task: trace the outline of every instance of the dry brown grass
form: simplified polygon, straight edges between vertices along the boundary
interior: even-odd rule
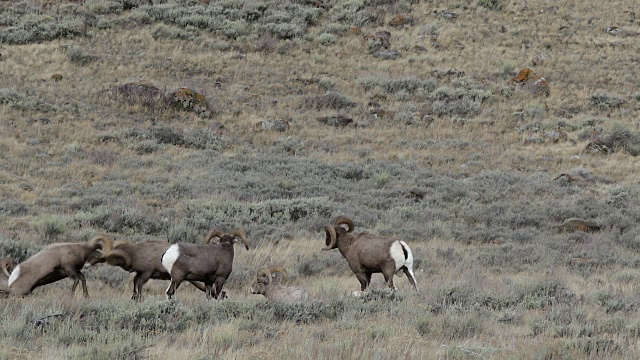
[[[79,36],[19,45],[0,44],[0,257],[22,246],[31,254],[44,244],[41,224],[61,222],[64,239],[81,240],[100,231],[134,241],[146,239],[182,239],[217,225],[250,227],[256,247],[249,252],[238,248],[234,273],[226,285],[232,304],[246,310],[264,301],[246,290],[257,267],[278,262],[291,272],[291,285],[304,287],[326,303],[337,298],[344,302],[345,310],[335,318],[304,324],[287,320],[271,322],[240,316],[225,321],[192,322],[175,331],[136,332],[110,324],[99,333],[73,317],[48,332],[33,331],[31,321],[58,310],[78,314],[98,308],[87,320],[115,305],[124,313],[142,310],[128,300],[132,284],[123,270],[87,269],[91,299],[67,298],[68,281],[41,288],[28,298],[0,301],[0,358],[22,359],[117,358],[220,358],[525,359],[634,359],[639,357],[638,273],[637,176],[640,165],[628,150],[606,155],[585,152],[589,131],[611,131],[617,123],[637,136],[640,94],[637,76],[639,25],[633,1],[501,1],[499,10],[486,9],[479,0],[466,3],[450,1],[388,4],[371,10],[385,13],[384,25],[398,12],[411,13],[416,24],[399,28],[370,24],[362,27],[361,34],[391,31],[391,47],[402,55],[392,62],[372,58],[360,35],[337,31],[335,44],[319,42],[333,12],[343,1],[328,1],[316,24],[309,25],[304,36],[283,40],[247,26],[250,36],[227,37],[222,33],[165,23],[194,37],[154,38],[154,24],[139,25],[128,18],[148,11],[143,6],[96,17],[97,21],[121,19],[126,26],[87,26]],[[264,200],[327,196],[330,216],[353,212],[360,228],[409,238],[419,264],[417,277],[421,291],[413,294],[405,278],[396,280],[403,300],[361,303],[348,296],[359,285],[339,254],[322,252],[321,227],[331,216],[278,223],[274,220],[223,217],[214,211],[227,205],[248,206]],[[165,94],[185,86],[205,95],[214,111],[211,118],[171,108],[132,105],[108,95],[114,87],[137,81],[151,82]],[[20,6],[35,5],[35,23],[65,22],[103,2],[25,1]],[[550,96],[536,97],[506,82],[542,52],[547,60],[534,70],[550,82]],[[179,313],[220,311],[192,287],[184,286],[177,291]],[[599,222],[604,230],[593,234],[557,234],[551,230],[565,218],[580,215]],[[435,92],[362,86],[366,79],[403,79],[434,80]],[[319,101],[305,107],[306,97],[320,98],[329,91],[356,102],[356,106],[334,109]],[[170,129],[176,137],[194,134],[199,147],[157,141],[151,130]],[[145,289],[148,307],[163,305],[166,283],[151,281]],[[552,178],[582,168],[598,180],[565,184]],[[335,129],[315,119],[342,113],[354,119],[355,125]],[[263,120],[287,120],[291,128],[284,132],[264,131],[254,125]],[[457,90],[462,98],[481,92],[492,96],[475,107],[456,97],[437,99]],[[589,99],[596,93],[625,101],[622,105],[594,106]],[[557,129],[561,122],[568,124],[566,141],[545,139],[544,131]],[[20,18],[13,1],[0,4],[0,19]],[[367,111],[368,102],[376,101],[393,116],[376,118]],[[272,175],[258,163],[267,162],[284,173]],[[404,115],[416,111],[433,119],[417,121]],[[603,30],[616,25],[623,30],[616,36]],[[441,75],[451,69],[464,72],[465,76]],[[380,275],[374,277],[374,289],[384,287]],[[458,14],[455,20],[442,16],[445,9]],[[416,189],[421,195],[413,201],[405,194]],[[13,26],[3,19],[1,35]],[[305,262],[314,273],[301,274]]]

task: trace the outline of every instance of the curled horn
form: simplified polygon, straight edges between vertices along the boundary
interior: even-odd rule
[[[101,244],[101,252],[104,254],[108,254],[113,248],[113,240],[105,236],[100,235],[95,237],[88,242],[93,245],[94,245],[100,242]]]
[[[340,226],[344,224],[348,226],[347,232],[351,233],[354,229],[354,224],[352,220],[348,217],[343,215],[338,217],[334,220],[334,221],[335,226]]]
[[[249,250],[249,245],[247,236],[244,230],[240,229],[241,228],[236,228],[231,231],[229,235],[235,238],[240,238],[243,243],[244,244],[246,249]]]
[[[130,255],[126,252],[116,247],[116,249],[110,251],[106,256],[106,262],[113,266],[119,266],[125,269],[130,269],[132,260]]]
[[[273,265],[268,268],[271,274],[275,273],[279,273],[282,275],[280,280],[278,281],[281,282],[286,280],[288,275],[286,271],[283,267],[277,265]]]
[[[270,284],[271,282],[271,272],[269,267],[262,267],[264,268],[260,268],[257,272],[257,279],[258,279],[263,277],[267,279],[267,284]]]
[[[325,251],[334,249],[336,247],[337,237],[335,229],[333,225],[327,225],[323,228],[328,236],[326,243],[326,247],[321,250],[325,250]]]
[[[10,273],[9,268],[13,268],[13,264],[14,265],[12,260],[8,258],[2,258],[4,259],[0,259],[0,267],[2,268],[2,272],[8,277],[10,277]]]
[[[222,238],[225,234],[225,233],[222,229],[218,228],[214,228],[216,229],[211,229],[206,235],[204,239],[204,243],[207,244],[209,244],[212,238],[216,237],[218,238]]]

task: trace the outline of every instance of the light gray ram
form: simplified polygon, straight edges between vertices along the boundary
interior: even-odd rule
[[[74,280],[71,293],[75,292],[77,286],[81,281],[84,296],[89,297],[85,278],[80,269],[101,251],[110,251],[113,241],[103,236],[98,236],[85,243],[59,243],[50,245],[16,266],[9,277],[8,284],[13,296],[24,296],[29,294],[38,287],[52,283],[69,277]]]
[[[257,271],[256,279],[250,289],[250,293],[255,294],[261,294],[271,301],[285,301],[292,302],[307,301],[311,299],[308,293],[305,289],[285,286],[281,284],[286,279],[287,273],[281,266],[271,266],[269,267],[263,267]],[[282,277],[277,277],[275,273],[280,273]]]

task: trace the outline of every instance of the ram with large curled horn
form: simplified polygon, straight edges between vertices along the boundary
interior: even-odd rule
[[[139,243],[130,243],[123,241],[115,241],[112,249],[108,251],[104,251],[90,261],[91,265],[105,262],[110,265],[119,267],[129,272],[135,273],[133,288],[133,294],[131,299],[139,302],[143,301],[143,295],[142,288],[150,279],[163,280],[170,280],[171,276],[163,266],[161,260],[162,256],[171,245],[168,241],[147,241]],[[205,286],[202,282],[190,281],[195,287],[202,291],[205,291]]]
[[[38,287],[52,283],[69,277],[74,280],[71,291],[72,295],[81,281],[84,297],[89,297],[85,277],[80,270],[101,252],[109,252],[113,245],[113,241],[105,236],[98,236],[85,243],[58,243],[49,245],[42,250],[16,266],[7,281],[12,295],[17,296],[24,296],[29,294]]]
[[[361,284],[361,291],[365,290],[370,285],[372,273],[382,273],[389,288],[396,290],[393,280],[393,275],[396,274],[400,276],[404,273],[415,290],[417,290],[417,284],[413,270],[413,256],[410,248],[405,242],[391,237],[384,237],[364,232],[357,234],[353,234],[354,224],[350,218],[344,215],[336,218],[332,224],[328,224],[324,228],[326,235],[326,247],[322,249],[327,251],[337,248],[345,259]]]
[[[205,239],[205,244],[180,243],[172,245],[162,256],[162,264],[171,277],[171,282],[166,291],[167,298],[171,299],[182,281],[202,281],[205,285],[205,294],[207,299],[223,299],[225,294],[222,288],[232,270],[234,255],[234,242],[238,238],[249,251],[249,245],[246,233],[241,229],[235,229],[228,233],[218,228],[210,230]],[[215,242],[210,241],[215,238],[219,240]]]
[[[307,301],[311,299],[306,289],[301,288],[282,286],[282,282],[286,280],[287,276],[286,270],[280,266],[273,266],[260,268],[257,272],[256,278],[249,290],[251,294],[260,294],[266,297],[270,301],[281,301],[292,302]],[[281,274],[280,277],[276,276],[277,272]]]
[[[5,297],[9,295],[10,291],[8,284],[8,280],[10,276],[11,271],[14,265],[12,259],[6,257],[0,259],[0,297]]]

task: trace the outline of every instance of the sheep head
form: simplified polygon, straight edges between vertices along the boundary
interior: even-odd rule
[[[285,269],[280,266],[275,265],[268,267],[263,267],[257,271],[256,279],[252,285],[250,289],[250,294],[260,294],[264,295],[268,286],[272,283],[272,278],[274,283],[278,284],[286,279],[287,273]],[[279,280],[275,276],[276,272],[281,274],[281,279]]]
[[[89,245],[95,249],[95,250],[90,253],[86,259],[86,263],[92,266],[105,261],[105,255],[109,253],[113,249],[114,245],[114,241],[108,237],[100,235],[93,238],[89,241]]]
[[[242,241],[245,246],[246,250],[249,250],[249,245],[247,236],[244,230],[237,228],[238,229],[233,229],[229,235],[233,238],[238,238]]]
[[[97,245],[100,244],[100,250],[104,253],[108,253],[112,248],[113,250],[113,240],[105,236],[100,235],[95,237],[90,240],[89,239],[89,244],[97,248]]]
[[[213,238],[216,238],[220,239],[224,237],[225,233],[223,230],[219,228],[214,228],[216,229],[212,229],[205,235],[204,242],[205,244],[209,244]]]
[[[108,253],[105,257],[105,261],[110,265],[114,266],[118,266],[126,270],[130,268],[132,260],[130,254],[123,250],[116,248]]]
[[[326,225],[324,228],[326,235],[326,247],[322,249],[326,251],[334,249],[338,247],[338,238],[347,238],[347,234],[351,233],[354,229],[354,225],[352,220],[346,216],[343,215],[336,218],[333,222],[333,224]]]
[[[233,229],[230,233],[226,233],[221,229],[217,228],[209,231],[204,239],[204,244],[209,244],[213,238],[219,238],[218,243],[224,243],[224,242],[233,244],[236,238],[239,238],[245,246],[246,249],[249,250],[249,245],[247,236],[244,230],[239,228]]]
[[[10,272],[11,272],[14,266],[14,265],[13,261],[9,258],[4,258],[0,259],[0,267],[3,273],[8,277],[10,276]]]
[[[106,262],[109,255],[116,249],[120,246],[128,242],[119,240],[114,241],[105,237],[100,237],[104,242],[103,248],[99,250],[91,253],[88,258],[86,263],[92,266],[96,265],[98,263],[102,263]],[[109,264],[113,265],[110,261]]]

